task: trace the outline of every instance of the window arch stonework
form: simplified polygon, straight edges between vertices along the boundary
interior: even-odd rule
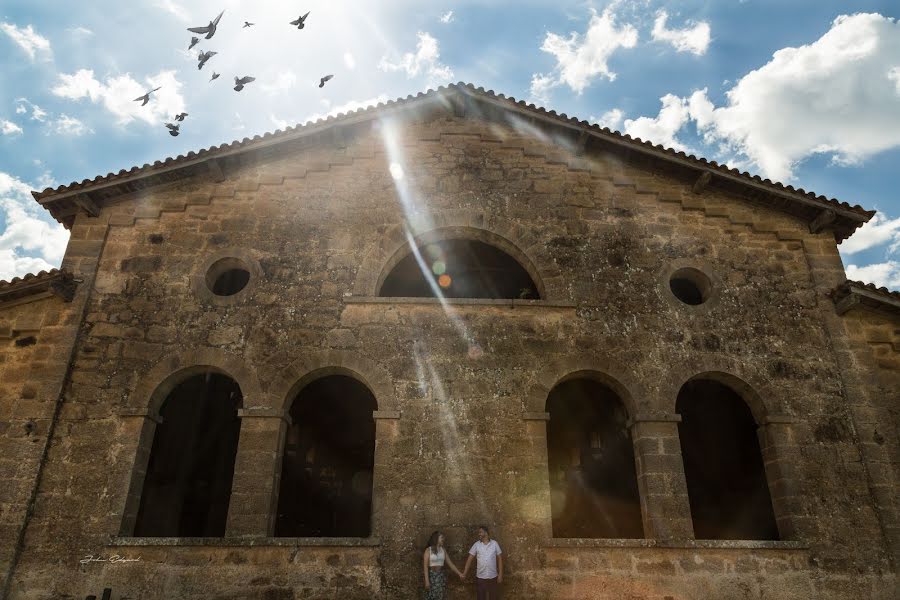
[[[466,211],[448,211],[433,214],[432,229],[414,236],[416,244],[420,245],[435,241],[450,239],[466,239],[480,241],[496,247],[515,259],[532,278],[542,299],[549,301],[568,301],[567,282],[560,276],[559,270],[537,237],[525,228],[510,221],[491,215]],[[353,290],[353,296],[370,297],[378,296],[381,285],[394,266],[411,252],[405,225],[397,225],[392,227],[370,248],[359,269]]]

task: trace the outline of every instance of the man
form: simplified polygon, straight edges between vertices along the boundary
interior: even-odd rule
[[[466,578],[474,558],[477,562],[476,571],[476,580],[477,600],[500,600],[500,587],[503,577],[503,564],[502,551],[498,543],[490,538],[488,526],[481,525],[478,529],[479,540],[474,543],[469,552],[468,558],[462,575],[462,579]]]

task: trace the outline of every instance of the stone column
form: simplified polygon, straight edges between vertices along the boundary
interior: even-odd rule
[[[278,495],[280,487],[281,464],[287,428],[290,423],[290,416],[282,410],[265,407],[238,409],[238,416],[242,419],[226,527],[226,537],[268,537],[274,534]]]
[[[133,536],[151,452],[155,436],[156,426],[162,423],[162,417],[147,408],[124,408],[118,412],[122,425],[119,440],[133,440],[135,446],[123,450],[122,455],[127,456],[134,456],[134,460],[130,467],[130,477],[122,513],[119,535],[124,536]],[[122,478],[129,477],[127,473]]]
[[[540,527],[544,539],[549,539],[553,537],[552,522],[552,515],[548,457],[547,426],[551,416],[548,412],[527,412],[523,418],[526,423],[526,430],[534,463],[530,465],[532,470],[543,484],[539,486],[539,492],[528,498],[527,512],[534,525]]]
[[[800,449],[795,438],[796,434],[791,417],[780,415],[768,415],[763,423],[758,427],[757,432],[769,490],[780,538],[784,540],[798,540],[804,537],[798,529],[802,529],[804,519],[799,476],[797,469],[801,462]]]
[[[635,458],[645,537],[651,539],[671,540],[692,539],[694,535],[677,423],[681,422],[681,416],[676,414],[638,414],[629,423],[635,454]]]
[[[371,537],[379,537],[387,528],[388,522],[396,508],[385,501],[389,491],[397,489],[400,482],[394,481],[395,475],[393,470],[396,440],[399,435],[399,427],[401,415],[401,411],[377,410],[372,412],[376,424],[373,476]]]

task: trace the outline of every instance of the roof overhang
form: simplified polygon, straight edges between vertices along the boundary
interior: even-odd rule
[[[879,288],[872,284],[866,284],[862,282],[848,280],[831,291],[830,295],[835,305],[836,311],[839,315],[843,315],[852,310],[861,308],[896,317],[900,317],[900,292],[893,292],[884,287]]]

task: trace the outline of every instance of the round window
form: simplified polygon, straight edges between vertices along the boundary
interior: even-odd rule
[[[206,276],[206,285],[215,296],[231,296],[238,293],[246,287],[250,279],[250,271],[248,266],[240,259],[232,257],[217,260],[208,270]]]
[[[708,300],[711,294],[712,288],[710,279],[702,272],[696,269],[688,267],[676,270],[671,276],[669,282],[670,289],[674,296],[684,303],[690,305],[698,305],[702,304]]]

